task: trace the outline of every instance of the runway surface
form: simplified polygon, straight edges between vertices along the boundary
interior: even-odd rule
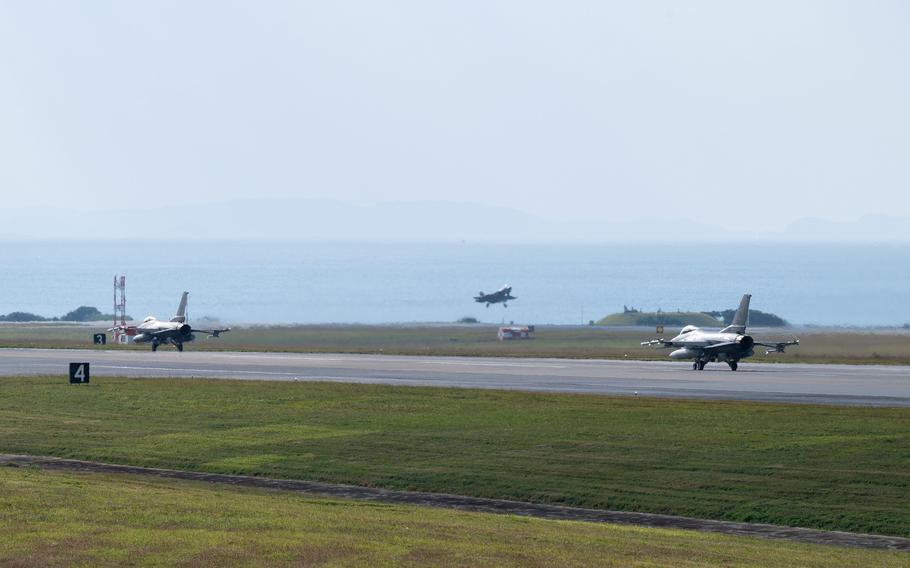
[[[59,375],[65,380],[69,362],[90,362],[92,376],[159,377],[197,377],[254,380],[353,382],[398,385],[479,388],[594,394],[767,401],[806,403],[910,407],[910,367],[890,366],[810,365],[741,363],[739,371],[732,372],[724,365],[711,365],[704,371],[693,371],[688,363],[671,361],[660,362],[594,360],[491,358],[229,352],[122,351],[31,349],[0,349],[0,376]]]

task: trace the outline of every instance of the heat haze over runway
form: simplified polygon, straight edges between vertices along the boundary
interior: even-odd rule
[[[676,362],[501,358],[226,352],[160,352],[101,350],[0,349],[0,376],[65,375],[68,361],[89,361],[92,376],[152,377],[196,377],[251,380],[302,381],[325,381],[415,386],[480,388],[587,394],[644,396],[886,406],[910,406],[910,369],[901,366],[769,364],[747,363],[734,373],[721,365],[708,366],[704,372],[692,371],[688,364]]]

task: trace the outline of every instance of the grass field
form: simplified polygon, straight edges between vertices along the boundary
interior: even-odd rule
[[[713,402],[337,384],[186,380],[97,379],[91,386],[68,386],[58,378],[0,378],[0,452],[67,457],[148,466],[316,480],[624,510],[910,536],[910,409],[782,405],[741,402]]]
[[[249,327],[237,328],[217,339],[199,339],[188,348],[194,350],[244,350],[298,352],[381,353],[401,355],[432,355],[598,358],[666,359],[668,350],[641,347],[640,342],[655,337],[654,328],[628,329],[608,329],[593,327],[539,326],[533,340],[500,342],[496,338],[496,327],[487,325],[437,326],[308,325],[283,327]],[[884,332],[832,332],[780,329],[754,332],[759,339],[782,340],[791,338],[795,332],[803,343],[781,355],[767,356],[759,349],[752,361],[844,363],[910,364],[910,332],[895,330]],[[91,348],[92,333],[104,329],[79,326],[8,324],[0,326],[0,347],[36,347]],[[149,349],[148,345],[105,347],[111,349]],[[671,337],[677,329],[667,328],[664,337]]]
[[[394,565],[417,566],[776,566],[786,567],[829,566],[910,566],[910,554],[803,544],[693,532],[557,521],[319,498],[284,493],[134,476],[110,476],[2,468],[0,472],[0,566],[208,566]]]

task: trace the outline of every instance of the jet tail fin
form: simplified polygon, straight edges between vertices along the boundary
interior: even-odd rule
[[[721,330],[722,333],[734,333],[743,334],[745,333],[748,317],[751,294],[744,294],[742,298],[739,306],[730,325]]]
[[[186,309],[188,296],[188,292],[184,291],[183,293],[175,316],[170,319],[171,322],[184,323],[186,320]]]

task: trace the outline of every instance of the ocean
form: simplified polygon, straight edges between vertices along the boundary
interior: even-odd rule
[[[752,308],[777,314],[796,325],[845,326],[884,326],[910,323],[910,245],[753,244],[627,245],[377,244],[356,243],[82,242],[0,243],[0,313],[23,311],[57,317],[81,305],[95,306],[105,313],[112,312],[114,274],[126,275],[127,313],[135,318],[172,316],[182,291],[190,291],[189,318],[213,317],[234,324],[453,322],[466,316],[493,323],[582,324],[630,306],[646,310],[683,311],[735,308],[743,292],[753,293]],[[487,308],[471,299],[480,291],[492,292],[504,284],[511,284],[517,300]]]

